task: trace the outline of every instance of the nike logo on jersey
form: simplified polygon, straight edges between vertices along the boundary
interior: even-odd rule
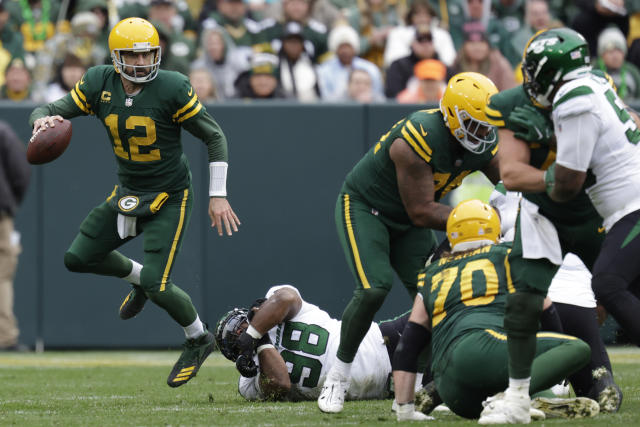
[[[420,125],[420,130],[423,137],[426,136],[427,136],[428,132],[424,130],[423,126],[422,125],[421,123]]]
[[[188,92],[188,96],[191,96],[193,92],[193,88],[191,86],[190,89]]]

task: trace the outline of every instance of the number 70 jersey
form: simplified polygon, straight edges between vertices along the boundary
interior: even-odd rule
[[[330,317],[328,313],[318,307],[303,300],[300,310],[293,318],[278,325],[268,332],[270,339],[284,360],[288,369],[292,387],[288,397],[291,400],[314,400],[318,398],[322,386],[336,354],[340,339],[341,322]],[[388,354],[381,331],[376,323],[372,323],[358,350],[351,369],[350,385],[346,395],[347,400],[370,399],[378,399],[386,397],[386,387],[391,368]],[[239,377],[239,393],[249,401],[264,398],[259,387],[259,375],[252,378]],[[282,287],[290,287],[299,294],[297,289],[289,285],[271,287],[266,295],[267,299]]]
[[[103,65],[90,68],[70,92],[70,96],[78,110],[76,114],[94,115],[104,124],[112,144],[118,167],[118,175],[123,185],[130,189],[145,191],[179,191],[188,187],[190,180],[189,166],[183,153],[180,139],[181,127],[187,120],[193,120],[206,111],[199,101],[187,77],[179,73],[161,70],[155,79],[142,85],[142,90],[134,96],[125,94],[120,77],[111,65]]]

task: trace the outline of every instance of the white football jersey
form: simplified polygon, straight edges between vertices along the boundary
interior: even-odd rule
[[[288,398],[292,400],[314,400],[318,398],[323,384],[334,360],[339,345],[341,322],[330,317],[328,313],[318,307],[303,300],[300,311],[291,319],[280,324],[268,331],[269,337],[287,365],[292,385]],[[350,400],[365,399],[378,399],[386,397],[386,387],[391,368],[389,357],[380,329],[376,323],[372,323],[358,350],[351,369],[350,383],[346,398]],[[263,398],[259,385],[259,375],[252,378],[239,377],[239,393],[249,401]],[[274,292],[283,287],[291,288],[301,295],[295,287],[288,285],[271,287],[265,297],[269,298]],[[255,361],[259,364],[257,355]]]
[[[599,214],[604,218],[603,224],[607,232],[621,218],[632,212],[640,209],[640,151],[637,144],[640,140],[640,131],[626,109],[623,103],[605,79],[594,75],[589,75],[568,82],[562,86],[554,98],[552,115],[557,143],[557,152],[556,163],[570,169],[587,172],[587,192]]]

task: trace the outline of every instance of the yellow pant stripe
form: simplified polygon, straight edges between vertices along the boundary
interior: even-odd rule
[[[508,256],[506,257],[505,258],[505,270],[507,278],[507,282],[508,292],[511,293],[515,293],[515,288],[513,284],[511,273],[511,269],[509,261]],[[511,249],[509,249],[508,253],[510,253]]]
[[[168,279],[169,272],[171,268],[174,259],[175,253],[180,237],[183,228],[186,206],[187,199],[189,194],[188,189],[185,189],[183,195],[180,211],[180,216],[179,221],[173,241],[168,260],[161,281],[160,292],[164,291],[166,287],[166,283]]]
[[[369,289],[370,285],[364,272],[361,261],[353,230],[353,228],[350,216],[350,204],[349,195],[345,193],[344,198],[344,213],[345,219],[349,240],[357,270],[358,276],[362,284],[365,289]]]
[[[492,336],[502,341],[506,341],[507,340],[507,336],[505,335],[490,329],[485,329],[485,332],[489,333]]]
[[[571,340],[576,340],[577,338],[572,336],[558,333],[548,332],[541,332],[536,334],[537,339],[538,338],[555,338]]]

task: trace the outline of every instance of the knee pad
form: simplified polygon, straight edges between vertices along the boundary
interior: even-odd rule
[[[504,326],[507,331],[515,337],[528,336],[537,332],[539,328],[539,321],[542,311],[544,297],[538,294],[522,292],[518,292],[508,295],[504,320]]]
[[[66,252],[64,256],[64,264],[67,269],[72,272],[88,272],[88,264],[79,257],[71,252]]]

